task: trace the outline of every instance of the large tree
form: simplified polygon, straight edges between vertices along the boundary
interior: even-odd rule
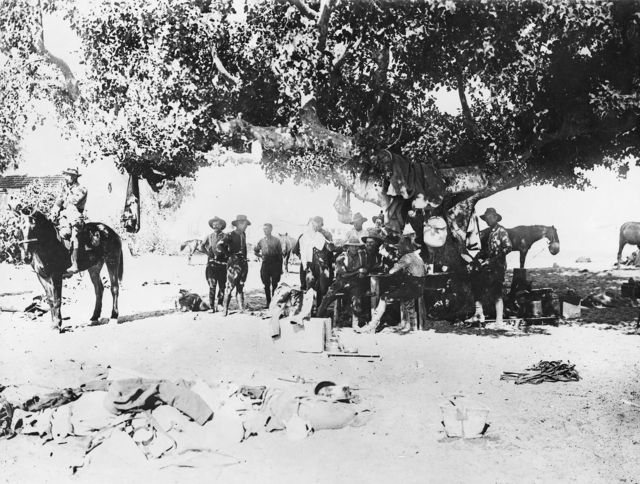
[[[48,38],[44,26],[44,18],[55,13],[59,3],[54,0],[3,0],[0,4],[0,171],[17,167],[21,159],[21,143],[26,129],[36,129],[37,125],[43,121],[43,113],[47,111],[43,106],[52,104],[66,117],[72,113],[69,109],[80,97],[78,84],[74,74],[65,60],[53,54],[47,47]]]
[[[155,180],[193,174],[199,167],[216,159],[221,146],[253,151],[269,176],[309,183],[332,182],[350,189],[356,197],[386,206],[391,153],[437,168],[448,188],[440,207],[457,239],[461,239],[473,206],[479,199],[506,188],[540,182],[579,186],[585,183],[581,170],[603,165],[625,171],[629,158],[638,156],[640,100],[640,2],[508,1],[431,1],[261,0],[155,0],[147,2],[116,2],[104,0],[73,12],[72,24],[82,39],[89,77],[82,89],[84,115],[76,126],[87,143],[87,157],[110,154],[124,170]],[[444,88],[458,93],[461,109],[455,115],[437,108],[436,93]]]

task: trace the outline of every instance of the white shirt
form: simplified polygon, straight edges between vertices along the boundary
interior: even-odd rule
[[[316,232],[311,230],[302,235],[300,239],[300,248],[301,262],[304,268],[306,268],[308,263],[311,263],[313,259],[313,249],[322,250],[327,242],[326,238],[320,232]]]

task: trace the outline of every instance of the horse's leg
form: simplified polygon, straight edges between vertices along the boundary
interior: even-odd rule
[[[617,262],[616,266],[618,270],[620,267],[621,259],[621,255],[624,248],[626,244],[626,240],[625,240],[623,235],[621,234],[620,233],[619,248],[617,256]]]
[[[61,322],[57,317],[57,313],[55,309],[55,301],[54,296],[53,283],[50,278],[46,278],[39,275],[38,274],[38,278],[45,292],[47,302],[50,308],[50,312],[52,320],[51,329],[59,330]]]
[[[62,329],[62,320],[61,311],[62,295],[61,297],[63,279],[62,274],[54,274],[51,278],[52,282],[53,294],[53,303],[54,323],[59,331],[63,330]]]
[[[528,251],[527,249],[523,250],[520,250],[520,268],[523,269],[525,268],[525,262]]]
[[[228,316],[230,302],[233,288],[235,284],[235,276],[230,267],[227,268],[226,281],[224,295],[224,316]]]
[[[88,269],[91,281],[93,284],[96,298],[94,308],[93,314],[90,320],[93,322],[97,322],[101,315],[104,287],[100,276],[100,272],[104,263],[101,262]]]
[[[122,253],[120,252],[117,257],[113,257],[106,260],[107,269],[109,274],[110,282],[110,286],[112,297],[112,310],[110,318],[112,323],[117,323],[119,315],[118,298],[119,300],[119,285],[121,276],[120,271],[120,260],[122,257]]]

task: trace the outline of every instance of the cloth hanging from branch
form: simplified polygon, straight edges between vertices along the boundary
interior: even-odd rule
[[[123,213],[122,216],[122,220],[126,231],[132,233],[137,233],[140,229],[140,203],[139,180],[137,176],[131,175],[129,177]]]
[[[403,157],[385,150],[388,155],[387,159],[391,172],[391,178],[387,193],[392,199],[386,208],[387,222],[387,228],[393,231],[402,233],[407,222],[407,213],[409,209],[404,201],[420,199],[420,208],[436,207],[440,205],[444,197],[446,186],[444,180],[430,164],[417,162],[411,162]]]
[[[350,224],[352,220],[352,213],[350,205],[350,193],[347,189],[343,188],[340,192],[334,203],[334,207],[338,215],[338,220],[342,223],[346,224]]]
[[[416,162],[412,162],[397,154],[390,153],[390,166],[392,174],[389,187],[387,191],[387,195],[394,197],[400,196],[404,199],[410,199],[422,194],[426,200],[436,206],[440,204],[445,192],[445,183],[443,179],[430,164]]]

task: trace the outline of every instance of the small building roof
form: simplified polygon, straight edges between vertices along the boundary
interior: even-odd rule
[[[60,184],[64,181],[64,176],[60,175],[48,176],[42,176],[12,175],[7,176],[0,176],[0,191],[19,189],[23,188],[33,182],[38,181],[42,182],[46,186],[52,186]]]

